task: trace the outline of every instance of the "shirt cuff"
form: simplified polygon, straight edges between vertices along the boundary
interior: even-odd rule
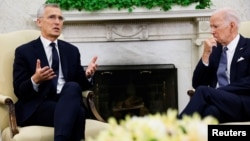
[[[209,64],[202,61],[202,62],[207,68],[209,65]]]
[[[32,79],[31,77],[32,86],[33,84],[33,88],[37,93],[38,91],[39,84],[36,84]]]

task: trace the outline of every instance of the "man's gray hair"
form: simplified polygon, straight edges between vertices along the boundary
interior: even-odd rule
[[[215,11],[214,13],[223,12],[223,15],[222,15],[226,22],[231,23],[229,22],[234,22],[238,28],[240,24],[240,19],[239,15],[237,11],[231,8],[227,7],[223,8],[222,8]]]
[[[38,9],[37,14],[37,18],[39,18],[43,17],[45,10],[46,7],[52,7],[59,8],[61,7],[57,4],[54,4],[50,3],[48,4],[44,4]]]

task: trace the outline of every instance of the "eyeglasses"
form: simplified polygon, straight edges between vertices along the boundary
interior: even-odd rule
[[[51,15],[47,17],[45,17],[49,20],[54,21],[58,19],[60,21],[64,21],[64,17],[61,16]],[[38,17],[41,18],[46,18],[44,17]]]

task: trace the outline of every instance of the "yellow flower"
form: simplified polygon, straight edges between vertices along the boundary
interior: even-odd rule
[[[142,117],[133,116],[133,117],[128,116],[123,120],[118,123],[115,118],[109,118],[108,122],[110,125],[108,129],[103,131],[95,138],[89,138],[85,140],[89,141],[147,141],[203,141],[207,139],[207,128],[208,124],[218,124],[217,119],[209,116],[202,119],[197,112],[191,116],[184,116],[181,120],[177,118],[177,110],[172,109],[168,109],[165,114],[155,114],[149,115]]]

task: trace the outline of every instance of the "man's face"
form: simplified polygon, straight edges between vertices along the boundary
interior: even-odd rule
[[[227,45],[231,40],[230,36],[231,36],[232,27],[230,22],[224,20],[222,15],[218,13],[218,14],[213,15],[210,19],[210,22],[211,32],[213,36],[216,40],[218,42],[222,44],[223,45]]]
[[[51,7],[46,7],[45,10],[44,15],[37,20],[37,24],[40,28],[43,36],[48,39],[52,41],[56,39],[56,38],[60,36],[62,30],[63,24],[63,18],[61,10],[59,8]]]

